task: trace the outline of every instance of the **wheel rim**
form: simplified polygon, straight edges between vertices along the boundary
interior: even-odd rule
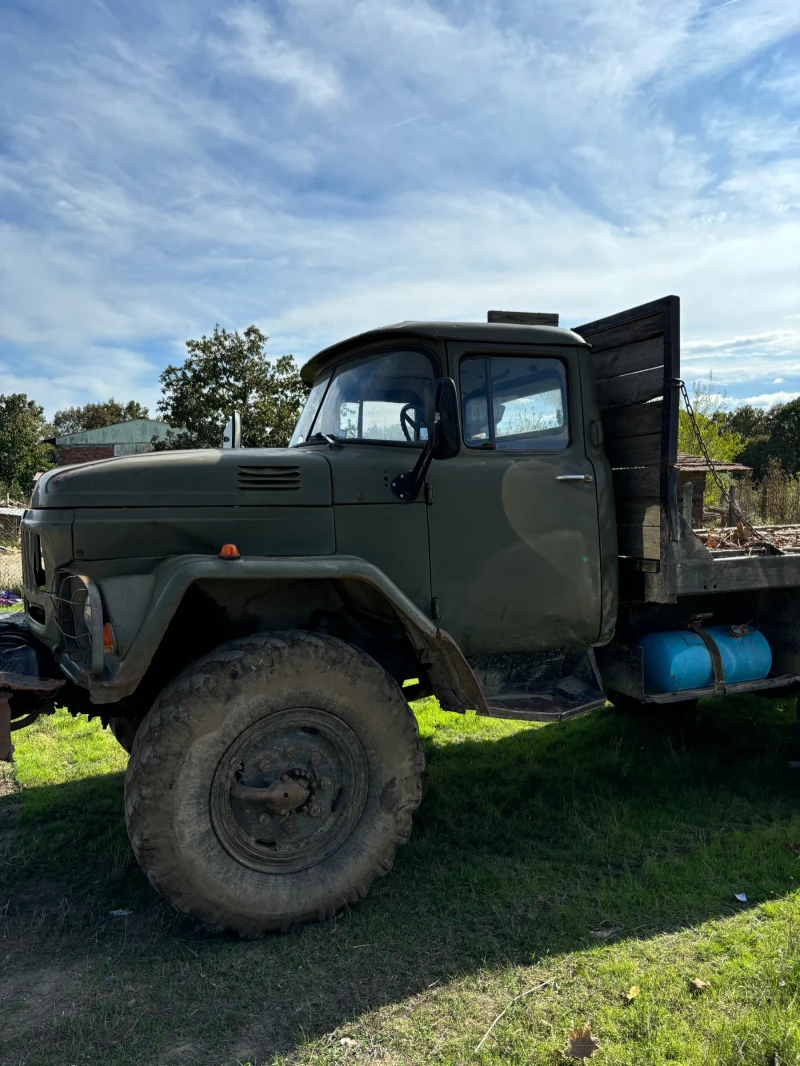
[[[311,708],[296,708],[275,712],[253,724],[234,741],[219,763],[211,788],[211,819],[216,833],[225,850],[240,863],[261,872],[288,872],[307,868],[327,858],[345,842],[360,819],[367,797],[369,773],[366,754],[356,734],[344,721],[327,711]]]

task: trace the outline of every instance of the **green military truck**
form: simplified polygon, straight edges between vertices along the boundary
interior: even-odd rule
[[[700,696],[754,690],[786,692],[800,677],[798,646],[800,557],[762,540],[712,550],[693,533],[678,498],[676,464],[679,397],[679,300],[669,297],[569,331],[547,323],[549,316],[490,312],[488,323],[402,322],[342,341],[317,354],[301,370],[309,395],[288,449],[175,451],[105,460],[51,470],[40,478],[23,521],[24,616],[6,616],[0,629],[0,756],[11,757],[11,731],[64,704],[72,713],[99,715],[129,752],[124,811],[134,853],[152,885],[181,910],[218,928],[250,935],[329,915],[363,897],[409,836],[424,764],[409,700],[433,694],[447,710],[518,719],[563,720],[615,702],[639,709],[649,702],[685,706]]]

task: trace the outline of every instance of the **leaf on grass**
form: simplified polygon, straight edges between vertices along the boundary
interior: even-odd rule
[[[640,986],[636,985],[632,985],[627,992],[623,993],[623,999],[626,1003],[630,1003],[640,995]]]
[[[621,933],[621,929],[617,927],[603,927],[590,931],[590,935],[595,938],[601,940],[608,940],[617,936]]]
[[[600,1046],[599,1042],[592,1036],[590,1026],[569,1030],[569,1044],[563,1053],[565,1057],[582,1060],[593,1058]]]
[[[792,850],[795,855],[800,856],[800,844],[787,841],[782,842],[782,846],[786,847]]]
[[[352,1038],[346,1037],[342,1037],[339,1041],[340,1046],[346,1049],[350,1050],[355,1048],[358,1046],[358,1042]]]
[[[689,981],[690,989],[694,992],[701,992],[711,987],[710,982],[698,978],[694,978]]]

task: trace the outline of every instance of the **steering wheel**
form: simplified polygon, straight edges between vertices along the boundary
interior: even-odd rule
[[[413,403],[407,403],[402,408],[400,412],[400,424],[404,435],[409,442],[418,442],[420,430],[424,420],[424,409]],[[412,417],[412,412],[416,412],[416,418]]]

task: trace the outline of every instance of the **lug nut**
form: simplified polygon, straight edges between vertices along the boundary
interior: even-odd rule
[[[311,763],[316,766],[321,762],[321,756],[317,753],[313,753],[310,759]]]
[[[326,790],[330,788],[331,782],[329,778],[326,777],[321,779],[319,783],[322,790]]]
[[[310,809],[310,813],[312,817],[317,817],[320,813],[320,807],[315,804]]]
[[[270,820],[268,815],[264,814],[262,814],[259,818],[260,825],[261,824],[267,824]]]
[[[258,764],[258,769],[262,772],[266,772],[270,767],[273,761],[269,754],[260,760]]]
[[[284,782],[288,781],[288,776],[287,774],[283,774],[282,776],[281,774],[281,781]]]
[[[293,758],[295,754],[295,748],[292,746],[287,746],[283,751],[283,756],[288,759]]]

